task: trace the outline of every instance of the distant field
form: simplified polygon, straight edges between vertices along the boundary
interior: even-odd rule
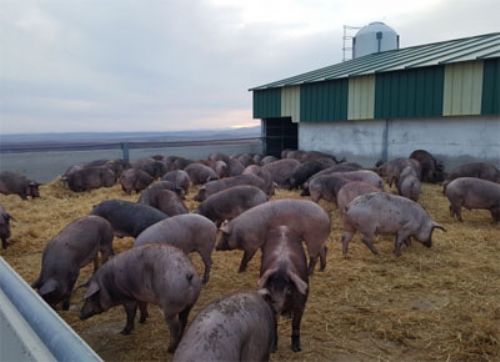
[[[421,202],[436,220],[444,225],[449,232],[435,231],[431,250],[414,241],[398,259],[392,254],[393,237],[380,237],[375,241],[381,255],[372,255],[356,235],[350,246],[350,259],[342,258],[340,241],[341,225],[335,206],[325,202],[320,203],[333,217],[326,272],[316,272],[311,281],[309,298],[302,324],[302,353],[293,353],[290,349],[291,322],[284,317],[279,321],[279,351],[271,356],[273,361],[500,361],[500,225],[493,225],[489,213],[482,211],[463,211],[465,223],[458,223],[449,216],[448,203],[437,185],[424,185]],[[12,245],[0,253],[29,284],[38,276],[44,245],[69,222],[88,213],[95,204],[108,198],[118,198],[135,201],[137,197],[124,195],[118,186],[78,194],[70,192],[55,181],[41,187],[41,198],[24,202],[14,195],[0,195],[0,201],[15,217],[12,227]],[[83,289],[74,294],[70,311],[57,311],[90,345],[105,361],[136,361],[171,360],[172,356],[167,353],[168,331],[157,308],[150,307],[151,316],[146,325],[137,324],[131,336],[124,336],[119,333],[125,323],[124,308],[118,307],[86,321],[79,321],[78,314],[82,304]],[[259,275],[260,255],[254,256],[246,273],[236,273],[243,252],[214,252],[211,280],[204,288],[190,318],[190,322],[200,309],[215,299],[234,291],[255,289]],[[132,247],[132,238],[114,239],[116,253]],[[281,190],[273,198],[299,198],[299,193]],[[89,266],[83,269],[77,284],[87,280],[93,268]],[[203,265],[197,253],[190,256],[199,272],[203,271]],[[192,199],[196,189],[188,193],[187,204],[192,211],[198,204]]]

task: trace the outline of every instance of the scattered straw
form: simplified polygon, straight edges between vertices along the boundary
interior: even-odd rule
[[[434,218],[448,229],[447,233],[435,231],[433,248],[428,249],[415,242],[398,259],[392,255],[392,237],[379,237],[376,242],[381,255],[373,256],[356,235],[350,246],[350,260],[342,258],[340,243],[340,224],[336,209],[332,204],[321,202],[322,206],[332,214],[334,222],[330,239],[327,270],[323,273],[317,272],[312,279],[309,299],[302,323],[302,353],[293,353],[290,349],[291,322],[284,318],[279,323],[279,351],[271,357],[275,361],[303,360],[310,361],[429,361],[491,361],[500,360],[500,225],[493,225],[488,211],[463,211],[464,224],[450,219],[447,202],[439,186],[424,185],[421,202]],[[41,187],[41,198],[24,202],[15,195],[0,195],[0,202],[13,214],[11,246],[0,254],[30,283],[38,276],[44,244],[69,222],[88,213],[94,205],[106,199],[117,198],[135,201],[137,197],[124,195],[119,186],[78,194],[67,191],[57,180]],[[168,331],[157,308],[151,308],[151,316],[146,325],[137,324],[131,336],[118,334],[125,323],[125,313],[119,307],[83,322],[78,317],[83,290],[76,290],[70,311],[57,311],[106,361],[172,360],[167,351]],[[260,255],[251,260],[247,273],[237,274],[242,252],[229,252],[213,252],[214,263],[209,284],[204,288],[190,319],[209,302],[232,291],[256,288]],[[115,239],[114,245],[117,253],[132,247],[132,238]],[[299,198],[298,192],[278,191],[274,198]],[[89,265],[82,270],[78,283],[85,281],[92,271]],[[185,203],[192,210],[197,204],[192,198],[196,190],[191,190]],[[200,273],[203,269],[200,258],[194,253],[191,257]]]

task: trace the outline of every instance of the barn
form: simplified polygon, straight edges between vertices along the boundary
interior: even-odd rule
[[[266,153],[278,155],[284,147],[327,152],[367,165],[373,165],[376,161],[408,156],[414,150],[420,148],[428,150],[450,167],[466,162],[481,160],[500,165],[500,32],[403,48],[399,48],[399,35],[392,37],[395,45],[389,51],[380,46],[383,36],[392,35],[392,29],[382,23],[371,23],[358,32],[353,43],[353,59],[253,88],[253,117],[261,120]],[[362,36],[373,39],[373,51],[360,51]]]

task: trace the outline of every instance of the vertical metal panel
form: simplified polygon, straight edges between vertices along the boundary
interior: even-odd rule
[[[375,118],[406,118],[440,116],[442,112],[444,71],[442,66],[382,73],[376,75],[375,86]]]
[[[487,60],[484,61],[484,72],[482,94],[482,99],[481,114],[490,115],[496,114],[496,115],[500,114],[500,57],[495,59]]]
[[[479,114],[481,110],[481,101],[483,74],[483,61],[469,62],[445,65],[444,83],[443,116],[461,115],[472,115]]]
[[[274,88],[276,89],[258,90],[253,92],[253,118],[262,118],[281,117],[281,88]]]
[[[369,75],[367,76],[362,76],[349,79],[348,88],[348,119],[350,120],[374,118],[375,87],[375,75]]]
[[[303,122],[319,122],[324,121],[347,120],[348,79],[335,80],[301,85],[300,90],[300,120]]]
[[[290,87],[286,87],[282,88],[281,97],[281,117],[292,117],[292,122],[296,123],[300,122],[300,86],[292,86]]]

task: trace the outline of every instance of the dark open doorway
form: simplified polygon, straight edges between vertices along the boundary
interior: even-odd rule
[[[265,148],[264,150],[267,155],[272,155],[278,157],[280,157],[282,149],[298,149],[298,123],[292,123],[291,117],[282,117],[280,118],[267,118],[262,120],[265,140]]]

